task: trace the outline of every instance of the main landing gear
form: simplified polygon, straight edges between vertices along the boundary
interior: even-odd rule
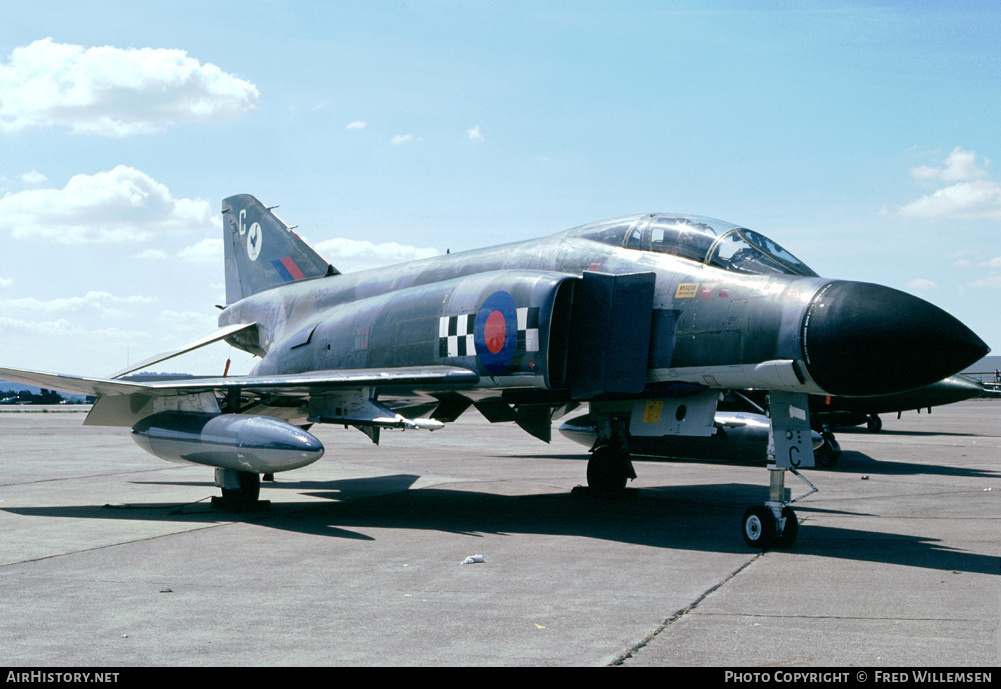
[[[222,496],[212,496],[211,506],[216,509],[233,512],[265,512],[269,510],[271,503],[267,500],[259,500],[261,476],[255,472],[238,471],[230,469],[216,468],[215,473],[215,484],[221,488]]]
[[[624,490],[628,480],[637,478],[630,459],[625,422],[618,419],[604,418],[598,422],[596,429],[598,437],[593,448],[587,467],[587,481],[589,489],[603,493],[616,493]]]
[[[628,480],[637,478],[626,449],[617,449],[610,446],[601,446],[594,450],[588,462],[587,469],[587,480],[589,488],[604,492],[614,492],[624,490]]]
[[[825,442],[814,454],[816,464],[825,468],[833,468],[836,464],[842,453],[840,446],[836,438],[829,425],[825,424],[822,429],[821,434]]]

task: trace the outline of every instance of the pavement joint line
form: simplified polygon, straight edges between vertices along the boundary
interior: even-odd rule
[[[96,473],[84,475],[63,476],[50,478],[40,478],[23,481],[7,483],[0,483],[0,487],[8,487],[25,486],[40,483],[71,481],[94,478],[117,477],[133,473],[140,474],[176,470],[183,470],[191,467],[181,466],[167,466],[165,467],[155,467],[148,469],[131,469]]]
[[[86,553],[98,551],[121,546],[144,542],[177,535],[177,531],[172,533],[160,534],[149,537],[111,543],[98,546],[65,552],[13,562],[4,563],[0,564],[0,569],[20,565],[33,563]],[[221,522],[187,530],[183,533],[191,533],[197,531],[225,526],[239,522]]]
[[[607,665],[612,666],[621,666],[628,659],[656,638],[660,633],[664,631],[674,622],[693,611],[710,595],[731,581],[738,575],[763,556],[767,550],[756,554],[724,579],[703,593],[692,603],[674,613],[671,617],[667,619],[639,643],[625,651]]]
[[[254,523],[280,516],[272,513],[257,515],[252,519],[236,519],[224,520],[198,527],[140,538],[60,553],[8,563],[0,563],[0,569],[18,565],[38,562],[126,545],[171,537],[182,533],[187,534],[203,530],[245,523]],[[179,516],[186,516],[190,514],[180,511],[187,507],[197,505],[210,498],[206,497],[193,502],[162,506],[153,508],[140,505],[116,505],[106,504],[102,508],[115,509],[169,509],[174,510],[169,514],[175,514]],[[289,511],[289,513],[302,512],[303,508]]]
[[[701,613],[708,617],[762,618],[763,619],[780,619],[845,620],[883,622],[977,622],[979,618],[971,617],[949,618],[942,617],[936,618],[892,616],[894,617],[831,615],[811,615],[801,614],[783,615],[760,613],[710,613]]]

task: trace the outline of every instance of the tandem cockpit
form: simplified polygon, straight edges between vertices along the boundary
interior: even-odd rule
[[[816,277],[817,273],[774,241],[754,231],[723,221],[702,216],[671,214],[646,214],[593,223],[568,230],[566,236],[578,237],[635,250],[670,254],[734,272],[754,274],[783,274]]]

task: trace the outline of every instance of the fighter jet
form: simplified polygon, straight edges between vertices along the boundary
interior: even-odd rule
[[[740,529],[747,544],[759,548],[792,545],[799,526],[785,487],[785,474],[814,465],[807,395],[862,396],[898,393],[941,380],[986,355],[987,345],[954,317],[919,298],[876,284],[822,278],[776,242],[744,227],[705,217],[677,214],[637,215],[583,225],[535,240],[446,255],[352,274],[341,274],[252,195],[236,195],[223,200],[226,296],[218,330],[186,346],[101,379],[0,368],[0,378],[98,397],[85,424],[131,427],[136,442],[159,458],[213,466],[224,506],[258,505],[261,475],[295,469],[319,460],[325,448],[306,428],[317,422],[356,427],[378,442],[381,428],[438,430],[473,405],[491,421],[510,421],[548,442],[553,419],[587,401],[597,438],[586,473],[593,491],[620,491],[636,475],[630,460],[629,438],[665,436],[709,437],[722,391],[768,390],[772,441],[769,501],[748,508]],[[122,375],[220,339],[261,358],[248,376],[152,382],[123,381]]]

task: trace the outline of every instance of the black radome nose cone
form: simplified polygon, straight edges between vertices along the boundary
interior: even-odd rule
[[[921,299],[894,289],[870,283],[835,281],[821,289],[808,307],[802,326],[802,344],[807,368],[814,381],[830,394],[852,396],[888,394],[912,389],[940,381],[984,357],[991,350],[980,338],[958,320],[941,309]]]

